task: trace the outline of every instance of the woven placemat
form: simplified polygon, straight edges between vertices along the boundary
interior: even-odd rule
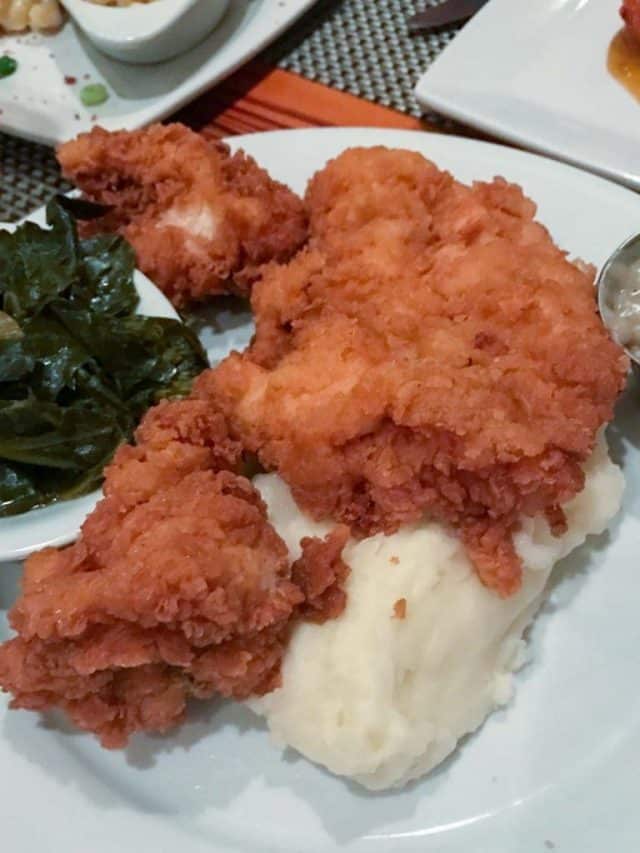
[[[281,67],[327,85],[419,117],[423,112],[413,96],[413,89],[422,73],[454,36],[459,27],[410,35],[406,23],[413,13],[438,4],[439,0],[321,0],[299,24],[287,33],[265,53],[265,57]]]
[[[413,115],[420,115],[420,109],[413,96],[413,88],[419,76],[455,34],[456,28],[410,36],[406,24],[408,17],[428,5],[436,5],[440,0],[320,0],[303,19],[262,55],[265,64],[275,65],[327,85]],[[15,221],[44,203],[55,191],[69,189],[60,177],[56,161],[50,148],[25,141],[0,133],[0,221]]]

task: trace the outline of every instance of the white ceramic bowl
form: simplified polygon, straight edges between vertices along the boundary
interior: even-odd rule
[[[148,3],[134,3],[125,7],[102,6],[85,0],[62,0],[63,4],[76,23],[101,52],[120,60],[139,64],[161,62],[188,50],[203,39],[213,30],[227,10],[230,0],[154,0]]]

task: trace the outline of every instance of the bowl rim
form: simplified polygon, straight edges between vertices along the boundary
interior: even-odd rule
[[[183,16],[203,0],[153,0],[147,3],[132,2],[128,7],[107,6],[86,0],[60,0],[70,16],[92,39],[99,43],[108,43],[115,46],[132,45],[141,45],[151,41],[167,31],[179,22]],[[225,0],[206,0],[211,3]]]
[[[639,244],[638,258],[640,261],[640,232],[629,237],[619,244],[616,248],[609,256],[599,271],[595,282],[598,312],[603,323],[613,339],[622,348],[634,367],[640,369],[640,358],[632,353],[625,345],[619,342],[613,330],[607,321],[607,317],[616,314],[604,304],[604,282],[613,264],[622,252],[635,242]]]

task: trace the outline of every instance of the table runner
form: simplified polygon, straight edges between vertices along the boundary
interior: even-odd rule
[[[248,67],[213,89],[215,99],[206,94],[196,104],[180,113],[179,117],[220,135],[279,127],[354,124],[378,126],[419,127],[420,109],[413,97],[413,87],[419,76],[455,34],[455,28],[410,36],[406,24],[408,16],[437,0],[320,0],[307,15]],[[56,191],[69,188],[61,178],[51,149],[0,133],[0,221],[15,221],[42,204]],[[305,104],[303,114],[292,114],[287,108],[287,98],[290,103]],[[225,105],[214,110],[212,103]],[[384,106],[400,111],[383,110]]]

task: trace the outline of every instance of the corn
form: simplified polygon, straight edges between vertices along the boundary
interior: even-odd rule
[[[57,0],[0,0],[0,30],[11,32],[22,31],[30,28],[36,30],[50,30],[59,28],[63,21],[63,12]]]
[[[37,30],[52,30],[57,29],[63,24],[63,12],[57,0],[40,0],[40,2],[33,2],[29,15],[29,23],[32,29]]]
[[[28,28],[30,8],[36,0],[11,0],[3,16],[2,24],[3,28],[9,31],[19,31]]]
[[[0,0],[0,31],[15,32],[30,29],[38,31],[45,31],[58,29],[62,25],[64,18],[64,14],[58,0]],[[87,0],[101,5],[118,6],[127,6],[135,2],[148,3],[152,0]]]

